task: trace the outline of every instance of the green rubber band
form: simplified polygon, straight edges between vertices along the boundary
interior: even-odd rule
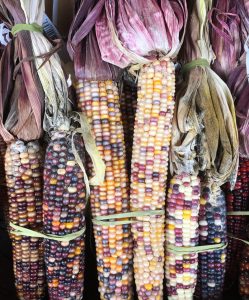
[[[147,216],[164,215],[166,211],[162,210],[149,210],[147,211],[139,211],[131,212],[116,214],[109,215],[103,216],[98,216],[92,220],[93,224],[106,226],[119,225],[131,224],[139,222],[139,220],[127,220],[111,221],[109,220],[117,219],[130,218],[143,217]]]
[[[137,223],[137,221],[128,220],[120,221],[104,221],[92,220],[93,224],[97,225],[106,226],[111,226],[124,225]]]
[[[175,254],[181,254],[179,255],[190,254],[196,254],[200,253],[211,252],[225,249],[227,246],[227,242],[226,244],[222,243],[218,243],[220,244],[207,245],[190,247],[179,247],[167,244],[166,247],[167,251],[171,252]]]
[[[188,63],[183,66],[181,72],[184,73],[188,72],[189,71],[194,68],[199,66],[210,67],[210,66],[209,62],[205,59],[200,58],[195,60],[194,60]]]
[[[41,27],[40,25],[36,23],[28,24],[22,23],[24,24],[16,24],[12,27],[11,32],[13,36],[17,34],[18,32],[23,31],[39,32],[42,33],[43,31],[42,25]]]
[[[82,229],[78,231],[67,235],[61,236],[59,236],[51,234],[44,234],[40,232],[34,231],[21,226],[16,225],[11,222],[9,224],[14,230],[9,233],[20,236],[25,236],[41,238],[46,239],[53,240],[61,242],[69,242],[83,235],[85,231],[85,228],[82,228]]]
[[[227,215],[230,216],[249,216],[249,211],[230,211],[232,212],[227,212]]]
[[[249,241],[244,240],[233,236],[233,235],[228,234],[228,238],[229,237],[233,239],[238,240],[248,245],[249,245]]]

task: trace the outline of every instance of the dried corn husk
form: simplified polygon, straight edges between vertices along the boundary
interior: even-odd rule
[[[248,103],[247,99],[249,89],[248,88],[248,75],[249,59],[248,42],[249,26],[248,1],[240,0],[238,1],[215,1],[215,7],[209,12],[209,19],[211,23],[211,40],[216,58],[212,67],[218,74],[224,78],[230,89],[235,101],[238,131],[239,131],[240,156],[244,157],[248,157],[249,152],[248,133]]]
[[[195,67],[183,74],[183,79],[179,84],[177,96],[178,100],[178,105],[175,118],[176,125],[178,130],[173,132],[172,144],[171,169],[172,171],[184,168],[189,154],[194,153],[195,160],[195,164],[188,167],[193,170],[209,172],[211,181],[219,186],[229,180],[234,184],[238,162],[238,135],[236,126],[235,111],[232,96],[226,84],[208,67],[203,65]],[[189,30],[190,34],[186,36],[186,41],[183,49],[183,62],[189,62],[198,58],[204,59],[210,63],[214,57],[208,37],[207,11],[210,9],[211,2],[203,0],[195,4],[189,26]]]
[[[113,64],[123,68],[131,64],[145,64],[156,59],[159,56],[166,56],[171,58],[175,58],[182,44],[186,26],[187,13],[186,0],[171,1],[167,0],[159,3],[153,0],[145,1],[130,1],[120,0],[116,2],[112,0],[107,0],[105,3],[105,10],[97,20],[95,28],[98,42],[100,48],[102,59]]]
[[[111,64],[106,63],[105,61],[101,60],[99,47],[97,42],[96,37],[94,26],[103,8],[105,0],[98,1],[94,0],[88,0],[84,1],[80,0],[78,4],[78,9],[76,13],[75,17],[69,32],[67,48],[70,55],[74,62],[75,74],[77,79],[91,80],[104,80],[115,79],[118,77],[119,69],[115,66]]]
[[[234,69],[230,75],[228,79],[228,85],[231,91],[234,98],[236,109],[237,124],[239,135],[239,156],[249,158],[249,112],[248,100],[249,90],[249,86],[247,74],[245,57],[243,57],[239,66]]]
[[[44,129],[51,138],[47,149],[44,173],[45,186],[43,212],[43,227],[45,234],[52,233],[64,237],[72,233],[84,231],[85,223],[85,208],[89,186],[88,180],[82,159],[85,151],[83,140],[83,135],[88,146],[85,146],[90,156],[95,152],[95,158],[99,157],[86,123],[83,122],[84,117],[73,113],[70,106],[67,83],[61,65],[59,57],[53,50],[51,43],[39,32],[31,32],[31,38],[33,53],[37,57],[35,66],[45,94],[45,113],[43,125]],[[45,239],[45,261],[50,299],[81,299],[83,294],[84,264],[84,234],[80,235],[77,239],[62,242]],[[45,7],[45,1],[31,0],[33,1],[20,0],[21,6],[25,14],[25,22],[42,24]],[[96,172],[95,184],[103,175],[103,167],[101,173]],[[56,161],[56,166],[52,169],[52,164]],[[98,163],[102,165],[102,161],[98,158]]]
[[[1,60],[0,72],[5,75],[1,75],[1,83],[0,126],[1,134],[6,142],[13,140],[13,136],[26,141],[37,139],[42,135],[42,116],[44,100],[44,94],[39,80],[35,74],[35,66],[34,61],[29,58],[34,56],[31,45],[31,37],[29,31],[21,31],[8,43],[3,52]],[[0,1],[0,12],[2,20],[9,29],[14,25],[18,23],[25,23],[25,16],[21,8],[19,1]],[[23,60],[26,60],[24,64]]]
[[[226,82],[228,77],[232,70],[236,67],[243,50],[243,44],[242,33],[240,28],[242,21],[238,13],[240,0],[235,2],[230,0],[228,1],[220,0],[222,1],[215,1],[213,8],[209,11],[208,17],[211,25],[210,30],[211,37],[210,37],[212,46],[216,57],[212,66],[215,72]]]

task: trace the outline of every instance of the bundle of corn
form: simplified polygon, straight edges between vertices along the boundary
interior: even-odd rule
[[[25,143],[21,141],[17,141],[10,144],[7,149],[5,159],[6,181],[8,190],[9,202],[9,220],[14,224],[34,230],[40,230],[42,225],[42,161],[41,148],[38,142],[31,142]],[[22,237],[12,234],[11,235],[13,250],[14,269],[16,280],[16,285],[19,299],[41,299],[44,292],[44,285],[45,275],[43,269],[43,246],[41,242],[38,238]]]
[[[171,123],[174,107],[175,80],[173,63],[171,59],[177,55],[184,35],[187,15],[186,2],[180,0],[163,2],[149,1],[125,1],[121,0],[116,3],[112,1],[106,1],[105,10],[96,23],[96,32],[102,58],[106,61],[123,68],[131,64],[133,73],[139,70],[138,81],[138,94],[132,154],[131,175],[131,210],[137,213],[137,222],[131,225],[134,239],[134,266],[136,286],[139,299],[161,299],[163,292],[164,243],[165,237],[164,228],[165,218],[163,214],[165,206],[165,189],[167,176],[168,154],[171,136]],[[143,217],[139,216],[139,211],[147,212],[147,216]],[[151,216],[152,211],[159,214]]]
[[[128,180],[128,176],[126,168],[125,146],[119,99],[119,93],[116,82],[112,80],[116,78],[118,69],[102,61],[99,50],[96,38],[95,31],[92,27],[95,22],[92,19],[92,24],[89,25],[86,19],[88,10],[92,10],[89,16],[93,13],[97,17],[101,12],[104,2],[99,0],[93,9],[94,1],[82,1],[70,31],[68,47],[75,62],[75,71],[78,79],[77,88],[79,110],[85,113],[91,125],[92,131],[94,135],[98,150],[106,165],[106,172],[105,181],[99,186],[92,187],[90,198],[91,198],[91,210],[93,218],[98,218],[105,217],[110,219],[113,214],[125,213],[129,211]],[[132,245],[130,224],[126,224],[94,222],[94,235],[95,237],[100,299],[132,299]]]
[[[237,180],[233,191],[230,190],[230,183],[226,184],[225,188],[227,207],[228,214],[227,219],[227,230],[229,234],[233,236],[238,238],[245,239],[245,231],[247,223],[247,217],[245,216],[239,215],[242,212],[248,210],[249,202],[248,204],[249,190],[249,160],[240,158]],[[240,241],[233,238],[228,238],[227,256],[226,265],[226,276],[225,287],[228,288],[236,281],[238,277],[239,263],[241,259],[241,252],[243,248],[243,243]],[[237,213],[238,215],[234,215],[233,212]]]
[[[221,244],[225,245],[227,241],[226,214],[225,196],[223,192],[219,187],[215,188],[210,188],[209,184],[205,185],[203,181],[202,187],[200,204],[199,223],[199,229],[200,233],[199,244],[204,245]],[[224,284],[226,249],[215,250],[215,251],[201,253],[199,254],[198,281],[196,291],[196,295],[202,299],[219,299],[222,295]]]
[[[177,102],[176,113],[173,124],[172,150],[171,153],[171,170],[173,173],[180,174],[183,166],[192,174],[197,174],[201,172],[209,175],[207,185],[205,182],[201,185],[211,187],[215,186],[219,187],[228,180],[231,180],[233,186],[235,178],[238,161],[238,138],[235,119],[235,112],[232,97],[228,88],[222,80],[210,69],[209,65],[213,58],[213,53],[210,45],[207,18],[207,13],[211,6],[211,1],[201,0],[194,3],[192,12],[182,53],[182,59],[185,64],[182,70],[182,77],[177,88]],[[202,282],[201,271],[198,275],[198,294],[205,298],[210,297],[214,297],[215,293],[213,290],[217,291],[217,296],[222,288],[224,277],[224,270],[221,270],[220,281],[212,282],[212,278],[208,281],[210,285],[214,285],[215,289],[207,289],[204,284],[199,284]],[[224,240],[217,238],[214,242],[211,235],[216,232],[211,228],[213,220],[210,224],[200,221],[200,245],[207,246],[217,243],[222,247]],[[211,197],[212,201],[208,202],[207,206],[203,206],[203,197],[200,201],[200,214],[204,216],[208,215],[211,219],[215,218],[215,212],[208,211],[210,205],[221,211],[219,217],[225,219],[225,207],[220,207],[220,200],[214,196]],[[206,267],[204,262],[213,257],[218,259],[222,252],[214,251],[212,252],[204,252],[199,255],[199,270]],[[207,234],[208,225],[210,226],[211,238],[203,240],[202,236]],[[210,268],[210,273],[216,271]],[[211,194],[216,191],[210,190]],[[206,224],[203,229],[201,225]],[[219,266],[224,268],[224,264]]]
[[[180,254],[175,254],[172,250],[172,246],[181,247],[192,247],[198,245],[198,241],[199,237],[198,232],[198,218],[200,195],[200,182],[197,176],[191,176],[185,172],[180,175],[176,175],[171,179],[167,197],[166,234],[167,241],[166,248],[166,282],[168,299],[192,299],[194,294],[197,277],[198,253]]]
[[[42,222],[42,151],[37,140],[39,139],[42,133],[42,128],[41,124],[44,94],[41,88],[39,80],[36,75],[34,64],[29,58],[34,56],[31,46],[31,41],[30,32],[25,30],[21,30],[19,23],[25,23],[25,16],[21,8],[19,1],[0,1],[0,10],[2,20],[10,31],[11,29],[14,37],[5,47],[2,54],[0,65],[1,79],[0,126],[0,132],[4,140],[8,145],[6,152],[5,168],[6,174],[6,182],[9,204],[9,221],[12,222],[11,226],[19,226],[34,230],[40,229]],[[36,238],[25,236],[17,236],[14,232],[11,236],[13,248],[13,255],[15,279],[18,297],[25,300],[28,299],[32,300],[41,299],[44,293],[44,286],[45,280],[43,264],[43,248],[42,241]],[[25,63],[18,63],[25,61]]]
[[[44,181],[43,230],[46,235],[51,234],[62,238],[58,240],[45,239],[45,260],[49,294],[51,299],[81,299],[83,291],[84,253],[84,231],[85,223],[84,210],[86,202],[86,185],[88,181],[83,163],[84,151],[82,136],[87,140],[86,148],[91,156],[94,143],[83,117],[70,112],[67,85],[58,55],[53,53],[53,48],[50,42],[45,38],[41,32],[31,32],[32,48],[35,56],[39,58],[35,61],[38,75],[45,94],[45,106],[44,129],[51,136],[46,153],[44,171]],[[37,0],[20,1],[26,17],[26,22],[32,23],[37,22],[39,27],[42,23],[46,2]],[[50,53],[49,59],[44,57],[46,52]],[[99,157],[94,157],[95,164]],[[103,172],[97,176],[103,176]]]

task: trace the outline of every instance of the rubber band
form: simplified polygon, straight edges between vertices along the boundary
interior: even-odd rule
[[[46,234],[32,230],[26,228],[21,226],[16,225],[11,222],[8,224],[15,230],[13,230],[9,233],[19,236],[25,236],[34,237],[52,240],[62,242],[69,242],[81,236],[85,233],[85,227],[78,231],[73,233],[62,236],[59,236],[51,234]]]
[[[119,225],[131,224],[136,223],[142,221],[140,220],[124,220],[112,221],[110,220],[117,219],[132,218],[143,217],[147,217],[159,215],[164,215],[166,211],[162,210],[150,210],[146,211],[138,211],[115,214],[103,216],[98,216],[92,220],[93,224],[106,226]],[[148,222],[150,221],[148,220],[143,220]]]
[[[219,244],[207,245],[200,246],[186,247],[181,247],[170,245],[166,245],[166,250],[175,254],[183,255],[186,254],[195,254],[209,252],[217,251],[222,250],[226,248],[228,244],[220,243]]]
[[[208,60],[200,58],[195,60],[194,60],[188,63],[183,66],[181,71],[183,74],[187,72],[196,67],[201,66],[206,67],[210,67],[210,65],[208,61]]]
[[[43,31],[43,27],[36,23],[29,24],[21,23],[20,24],[16,24],[12,27],[11,32],[14,37],[18,32],[23,31],[39,32],[42,33]]]
[[[226,213],[228,214],[226,215],[231,216],[249,216],[249,211],[231,211]]]

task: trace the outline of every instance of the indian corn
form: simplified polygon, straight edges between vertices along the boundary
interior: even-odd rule
[[[73,142],[83,162],[84,158],[84,151],[82,138],[79,134],[75,134],[72,140],[72,132],[68,131],[56,131],[52,136],[46,152],[44,171],[44,187],[43,210],[44,234],[53,234],[57,236],[64,236],[78,231],[85,227],[85,216],[86,194],[83,172],[77,163],[72,148]],[[54,300],[63,299],[70,299],[78,300],[82,299],[83,293],[84,265],[84,236],[82,235],[73,240],[60,242],[53,240],[45,239],[45,254],[46,274],[50,299]]]
[[[120,106],[121,110],[122,120],[124,131],[125,144],[126,150],[127,168],[130,173],[131,158],[132,154],[133,137],[134,129],[135,116],[137,99],[137,88],[135,82],[131,82],[130,80],[124,79],[123,82],[121,89]]]
[[[240,296],[244,297],[241,299],[248,299],[249,295],[249,254],[249,246],[247,245],[246,244],[242,252],[241,253],[240,273],[239,276],[239,290]]]
[[[200,203],[199,222],[199,245],[225,244],[227,240],[226,217],[226,211],[225,196],[221,188],[217,187],[212,188],[207,184],[203,182],[202,187]],[[208,252],[199,253],[198,274],[198,279],[196,293],[201,299],[219,299],[222,295],[224,283],[225,271],[226,249],[216,250]]]
[[[169,59],[165,59],[143,66],[140,72],[138,80],[138,94],[132,154],[131,177],[131,211],[145,211],[158,210],[160,211],[165,209],[165,199],[169,149],[171,136],[171,121],[173,116],[175,84],[174,67],[173,63]],[[164,247],[165,235],[164,231],[165,215],[160,215],[150,216],[149,213],[147,217],[137,217],[138,222],[132,225],[132,231],[134,239],[134,269],[137,291],[139,299],[162,299],[163,293],[164,263]]]
[[[6,151],[5,160],[6,181],[9,201],[9,220],[14,224],[34,230],[41,230],[42,222],[42,160],[43,156],[39,143],[36,141],[26,143],[22,141],[18,140],[9,144]],[[43,243],[39,238],[23,236],[11,235],[13,250],[13,254],[15,281],[18,297],[22,300],[41,300],[44,294],[45,276],[43,258]]]
[[[99,152],[106,165],[106,175],[104,183],[99,186],[93,186],[91,192],[91,209],[93,217],[110,215],[120,213],[129,212],[128,182],[128,177],[126,168],[124,136],[119,101],[119,93],[116,84],[112,81],[86,81],[80,80],[77,85],[78,101],[78,109],[85,113],[91,125],[96,144]],[[94,224],[94,231],[96,247],[99,289],[101,299],[131,299],[132,295],[132,246],[130,225],[112,225],[108,226]]]
[[[193,299],[193,297],[197,280],[198,258],[198,253],[177,254],[169,250],[167,246],[186,247],[190,247],[197,246],[199,237],[198,224],[198,219],[200,196],[200,182],[198,177],[194,175],[190,175],[186,173],[174,176],[170,181],[170,185],[167,196],[166,221],[166,267],[165,265],[167,291],[168,299]]]
[[[230,188],[230,184],[228,183],[225,188],[226,196],[227,210],[228,212],[241,211],[248,211],[249,183],[249,160],[241,158],[240,159],[237,180],[234,188],[231,192]],[[233,283],[237,281],[239,268],[239,263],[241,259],[241,254],[244,245],[241,241],[228,237],[228,242],[226,264],[226,276],[225,287],[227,288],[231,287]],[[246,239],[245,232],[248,217],[244,216],[227,215],[227,230],[229,234],[237,238]]]

